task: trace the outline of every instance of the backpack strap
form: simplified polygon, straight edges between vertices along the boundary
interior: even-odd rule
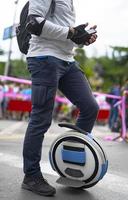
[[[24,6],[22,9],[20,16],[20,24],[24,24],[28,15],[29,4],[29,0]],[[24,17],[23,18],[23,16],[24,16]]]
[[[55,3],[56,5],[55,0],[52,0],[52,5],[51,6],[52,8],[51,13],[51,17],[55,16],[54,15],[55,9]]]
[[[47,18],[50,12],[50,16],[53,17],[54,16],[55,8],[55,3],[56,5],[55,0],[52,0],[50,7],[47,13],[45,18],[47,19]]]

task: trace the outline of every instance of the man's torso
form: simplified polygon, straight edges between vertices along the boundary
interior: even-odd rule
[[[50,39],[46,37],[38,37],[33,35],[30,44],[30,49],[29,47],[28,57],[34,56],[49,55],[55,56],[61,59],[68,60],[70,61],[73,60],[72,50],[74,46],[74,43],[70,40],[63,41],[55,40],[51,38]],[[75,13],[74,9],[73,2],[72,0],[54,0],[55,2],[55,8],[54,13],[52,18],[49,13],[46,19],[57,25],[63,26],[66,27],[73,27],[75,23]],[[29,12],[31,13],[31,9],[32,11],[34,7],[35,10],[38,10],[38,14],[41,15],[41,13],[43,13],[45,9],[48,9],[49,4],[48,0],[40,0],[34,1],[36,0],[31,0],[30,3],[30,8]]]

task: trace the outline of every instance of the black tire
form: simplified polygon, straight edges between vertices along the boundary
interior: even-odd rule
[[[80,187],[80,189],[87,189],[92,187],[96,185],[99,181],[98,181],[96,182],[95,182],[91,184]]]

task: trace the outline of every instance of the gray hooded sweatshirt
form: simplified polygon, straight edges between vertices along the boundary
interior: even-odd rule
[[[52,0],[29,0],[29,14],[35,14],[40,16],[42,16],[37,18],[37,19],[40,24],[43,20],[47,19],[43,27],[41,35],[39,36],[32,35],[32,37],[30,41],[30,47],[28,52],[27,57],[44,56],[48,55],[52,56],[68,61],[73,61],[73,47],[76,46],[70,39],[67,39],[68,31],[69,31],[69,27],[74,27],[75,21],[75,13],[73,5],[73,0],[54,0],[55,2],[55,8],[53,16],[51,16],[50,12],[51,4]]]

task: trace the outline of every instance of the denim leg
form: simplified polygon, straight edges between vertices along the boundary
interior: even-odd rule
[[[113,123],[113,108],[111,106],[109,119],[108,125],[109,123],[109,127],[111,130]]]
[[[109,119],[109,128],[112,129],[117,121],[118,115],[118,108],[116,107],[111,107],[111,109]]]
[[[38,60],[33,58],[29,58],[28,61],[28,66],[30,73],[31,71],[32,83],[32,110],[30,118],[24,141],[23,153],[24,161],[24,173],[28,175],[37,175],[41,173],[40,171],[40,167],[39,163],[41,158],[42,142],[43,142],[44,134],[48,129],[51,124],[52,118],[52,114],[54,103],[54,99],[56,92],[57,86],[56,69],[52,70],[52,75],[51,72],[51,67],[55,67],[49,64],[46,59],[43,61]]]
[[[87,80],[85,76],[80,69],[79,70],[75,63],[72,63],[70,67],[70,69],[65,76],[62,77],[59,82],[59,88],[68,99],[75,105],[79,108],[80,112],[79,116],[77,120],[76,125],[81,128],[90,133],[91,133],[93,127],[98,113],[99,108],[97,103],[92,93],[91,89]]]

